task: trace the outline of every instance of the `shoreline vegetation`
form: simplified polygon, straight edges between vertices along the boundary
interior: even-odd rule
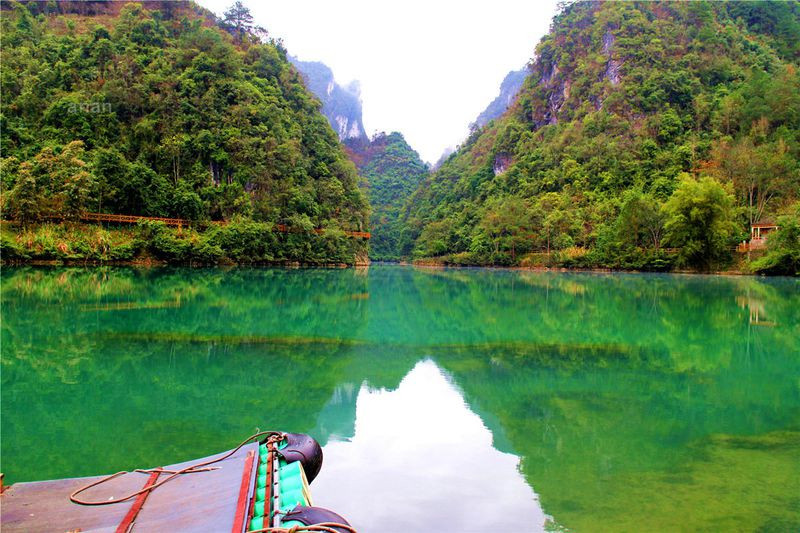
[[[238,265],[347,267],[369,265],[368,242],[351,236],[346,232],[334,228],[323,231],[278,231],[274,224],[236,218],[227,224],[197,223],[191,226],[170,227],[162,221],[142,220],[134,225],[122,227],[72,221],[21,224],[13,221],[0,221],[0,264],[139,265],[231,266]],[[717,245],[711,261],[686,262],[687,249],[630,247],[592,248],[574,247],[546,252],[528,252],[494,262],[479,254],[466,252],[427,257],[411,257],[393,261],[423,267],[477,267],[551,271],[654,272],[724,274],[800,275],[800,203],[793,212],[778,218],[779,229],[770,237],[764,249],[743,252]]]
[[[0,263],[5,264],[145,265],[177,265],[200,266],[220,265],[357,266],[368,262],[364,242],[349,237],[341,231],[327,231],[323,234],[307,233],[275,233],[271,224],[248,221],[233,221],[225,226],[213,225],[202,227],[172,228],[161,222],[142,222],[127,228],[112,228],[80,223],[46,223],[24,227],[4,221],[0,227]]]
[[[277,232],[273,224],[243,219],[236,219],[225,225],[205,224],[176,228],[157,221],[142,221],[128,227],[106,226],[72,221],[31,224],[24,225],[9,221],[0,221],[0,264],[136,265],[151,266],[167,265],[208,266],[256,265],[296,267],[301,266],[344,267],[369,265],[368,242],[350,237],[345,231],[330,229],[318,234],[311,231]],[[477,267],[551,271],[648,272],[699,273],[741,275],[800,275],[800,204],[795,212],[779,218],[779,227],[762,250],[743,252],[722,248],[717,251],[714,261],[695,266],[685,263],[685,250],[664,248],[656,250],[643,248],[609,249],[573,247],[547,252],[528,252],[502,262],[487,261],[485,257],[467,252],[428,257],[412,257],[395,262],[422,267]]]
[[[78,222],[48,222],[24,225],[11,221],[0,221],[0,264],[135,265],[231,266],[236,265],[349,267],[369,265],[368,244],[340,230],[284,232],[275,231],[274,224],[239,219],[223,225],[209,223],[175,228],[158,221],[141,221],[134,225],[124,227]],[[411,265],[421,267],[476,267],[542,271],[653,272],[747,275],[800,275],[800,204],[796,212],[779,218],[780,228],[768,239],[765,249],[743,252],[727,249],[720,250],[715,261],[699,266],[687,265],[682,259],[685,252],[679,249],[663,248],[658,250],[631,248],[622,251],[575,247],[547,252],[529,252],[503,262],[492,262],[481,256],[467,252],[428,257],[401,258],[397,261],[377,261]]]
[[[340,235],[286,235],[273,233],[266,225],[249,223],[233,224],[219,228],[214,226],[201,230],[190,228],[170,228],[161,223],[143,223],[127,228],[112,228],[80,223],[48,223],[22,229],[7,221],[0,223],[0,264],[4,266],[117,266],[150,267],[173,266],[208,267],[265,266],[292,268],[309,267],[340,268],[367,266],[371,264],[392,264],[425,268],[483,268],[526,271],[624,273],[662,272],[676,274],[743,275],[786,274],[782,272],[756,270],[750,265],[763,263],[770,250],[753,252],[749,262],[746,253],[736,253],[726,268],[707,270],[684,268],[648,269],[572,263],[558,252],[531,254],[522,257],[517,265],[503,265],[471,262],[462,256],[447,256],[394,261],[370,261],[364,252],[352,251],[358,244]],[[268,246],[253,247],[248,245],[255,237],[270,235]],[[297,247],[298,243],[327,246],[326,251],[310,254],[306,246]],[[343,248],[339,255],[329,253],[337,247]],[[675,257],[678,252],[670,250],[666,255]],[[330,255],[340,260],[326,260]],[[309,237],[313,242],[302,242]]]
[[[486,269],[531,272],[572,273],[576,272],[602,274],[661,274],[715,276],[764,276],[764,274],[733,268],[725,270],[719,270],[705,271],[693,269],[677,269],[662,271],[610,268],[612,267],[582,267],[548,266],[513,266],[491,265],[463,265],[423,259],[410,262],[400,262],[395,264],[412,266],[416,268],[431,269],[446,269],[450,268],[463,269]]]

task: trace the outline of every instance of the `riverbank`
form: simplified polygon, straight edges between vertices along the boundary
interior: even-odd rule
[[[94,224],[74,223],[46,223],[24,227],[5,221],[0,227],[0,258],[3,264],[85,265],[130,265],[149,266],[172,265],[208,266],[227,265],[332,266],[356,266],[368,263],[365,241],[349,237],[342,231],[330,229],[321,234],[310,232],[274,232],[272,224],[243,221],[220,226],[216,225],[192,228],[171,228],[160,222],[145,222],[125,227],[106,227]]]
[[[274,232],[271,224],[246,221],[192,228],[171,228],[160,222],[141,222],[135,225],[118,227],[81,223],[46,223],[23,228],[7,221],[0,224],[0,264],[8,265],[85,266],[234,266],[327,267],[340,268],[370,265],[366,241],[352,238],[341,231],[329,230],[323,233],[303,232]],[[465,253],[395,262],[430,268],[463,267],[496,268],[533,271],[572,272],[659,272],[728,275],[757,275],[761,274],[798,275],[788,268],[776,269],[764,268],[767,251],[751,252],[749,259],[747,254],[734,252],[728,262],[717,268],[702,270],[677,265],[677,253],[673,249],[647,253],[636,250],[602,261],[591,251],[569,249],[548,254],[543,252],[526,254],[510,264],[488,264]]]
[[[501,269],[540,272],[554,272],[633,273],[659,273],[724,275],[739,276],[764,275],[750,266],[755,260],[763,257],[763,253],[752,253],[749,261],[746,254],[735,253],[730,263],[724,268],[705,270],[675,267],[673,261],[661,268],[626,268],[619,266],[589,265],[576,265],[568,261],[561,261],[558,255],[553,254],[548,258],[546,253],[537,254],[538,258],[532,262],[529,257],[524,258],[518,264],[506,265],[471,263],[455,260],[450,256],[417,259],[405,264],[410,264],[417,267],[428,268],[480,268]]]

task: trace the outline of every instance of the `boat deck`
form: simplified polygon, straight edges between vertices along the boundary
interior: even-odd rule
[[[239,501],[243,483],[247,483],[247,498],[252,493],[255,471],[248,466],[249,458],[258,455],[258,443],[245,445],[229,458],[213,465],[217,470],[180,475],[149,493],[128,531],[157,532],[183,531],[188,532],[231,531],[242,506]],[[73,491],[105,476],[52,481],[17,483],[7,488],[0,497],[0,528],[4,533],[25,532],[55,532],[110,533],[125,531],[126,517],[136,503],[136,498],[112,505],[85,506],[72,503],[68,498]],[[150,477],[148,473],[129,473],[87,490],[79,495],[82,499],[94,501],[120,497],[142,489]],[[177,470],[204,460],[222,456],[224,452],[204,459],[197,459],[164,467],[171,470]],[[168,474],[161,474],[160,481]]]

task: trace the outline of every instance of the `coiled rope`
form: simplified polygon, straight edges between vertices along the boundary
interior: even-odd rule
[[[76,497],[80,494],[91,488],[102,484],[122,475],[132,473],[128,471],[121,471],[81,487],[72,493],[69,498],[73,503],[88,506],[95,506],[117,504],[128,500],[146,492],[152,491],[179,476],[185,474],[202,472],[219,469],[210,465],[224,460],[230,457],[251,441],[266,435],[270,436],[285,435],[281,432],[275,431],[258,431],[240,443],[237,447],[218,458],[197,463],[178,470],[167,470],[162,468],[144,469],[137,469],[132,472],[141,473],[169,473],[169,476],[158,482],[119,498],[94,501],[84,500]]]

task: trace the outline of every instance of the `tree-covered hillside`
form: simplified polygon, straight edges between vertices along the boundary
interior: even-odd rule
[[[357,172],[297,71],[291,65],[281,43],[266,38],[264,30],[254,27],[248,11],[239,4],[221,20],[190,2],[97,2],[29,3],[2,2],[2,113],[3,215],[28,225],[56,215],[75,220],[84,211],[185,218],[199,223],[224,220],[237,222],[210,236],[192,234],[196,242],[179,254],[191,259],[194,248],[206,246],[204,261],[227,256],[234,259],[352,262],[365,245],[346,238],[340,230],[366,230],[368,205],[358,186]],[[285,224],[297,232],[275,237],[270,230],[274,224]],[[259,253],[233,252],[231,242],[248,243]],[[248,227],[247,238],[236,232],[237,224]],[[323,237],[311,231],[316,228],[325,229]]]
[[[402,233],[400,219],[404,205],[428,173],[428,167],[408,144],[400,133],[393,132],[389,134],[381,133],[377,135],[368,143],[348,143],[348,151],[367,184],[368,194],[372,210],[371,219],[372,235],[369,254],[371,259],[388,261],[400,259],[400,241]]]
[[[550,33],[538,45],[530,73],[514,106],[504,116],[477,131],[414,193],[404,217],[406,246],[401,252],[459,264],[538,264],[660,269],[683,265],[706,269],[729,263],[733,246],[748,235],[750,222],[765,218],[780,219],[786,249],[760,267],[770,269],[782,261],[792,273],[800,270],[800,247],[796,205],[800,175],[800,12],[799,2],[697,2],[583,2],[568,4],[554,20]]]

